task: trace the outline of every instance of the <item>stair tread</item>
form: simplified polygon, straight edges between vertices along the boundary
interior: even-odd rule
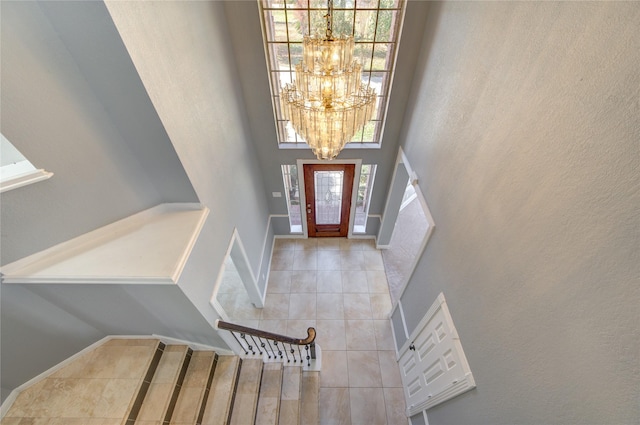
[[[208,397],[203,418],[202,425],[226,425],[227,419],[231,412],[234,390],[241,361],[238,356],[219,356],[218,361]]]
[[[255,425],[276,425],[278,421],[283,372],[283,368],[282,363],[264,363],[258,402]]]
[[[261,359],[245,359],[242,362],[230,423],[232,425],[246,425],[254,422],[261,377],[262,373],[262,365],[263,363]]]
[[[148,390],[136,419],[136,424],[143,424],[153,421],[162,421],[164,418],[185,360],[189,348],[185,345],[170,345],[165,348],[155,373],[152,379]]]
[[[216,357],[216,353],[212,351],[197,351],[192,354],[183,383],[180,390],[173,414],[169,424],[191,424],[195,425],[202,412],[202,408],[210,386],[215,367]]]
[[[301,392],[301,380],[302,376],[300,367],[285,367],[283,373],[283,379],[282,386],[280,407],[279,424],[284,425],[299,424]]]
[[[319,407],[318,403],[319,399],[319,372],[315,371],[302,371],[301,408],[301,423],[306,425],[319,424]]]

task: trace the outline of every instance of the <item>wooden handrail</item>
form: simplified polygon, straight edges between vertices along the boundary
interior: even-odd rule
[[[247,334],[289,344],[300,345],[304,345],[313,344],[317,333],[313,327],[309,327],[307,330],[307,337],[303,339],[298,339],[289,337],[282,335],[264,331],[231,323],[220,320],[218,320],[217,323],[218,328]]]

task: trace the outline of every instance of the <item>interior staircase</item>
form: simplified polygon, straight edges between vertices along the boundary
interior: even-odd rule
[[[260,359],[244,359],[234,355],[222,355],[212,351],[194,351],[186,345],[166,345],[158,339],[111,339],[92,350],[84,353],[48,376],[27,388],[18,395],[1,421],[2,425],[34,424],[61,425],[215,425],[318,424],[318,402],[319,372],[303,371],[301,365],[289,366],[279,362],[265,363]]]

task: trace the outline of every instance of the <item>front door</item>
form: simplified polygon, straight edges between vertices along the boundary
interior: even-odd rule
[[[346,237],[348,234],[351,200],[355,168],[355,164],[304,164],[304,174],[308,237],[323,237],[327,236],[340,237]]]

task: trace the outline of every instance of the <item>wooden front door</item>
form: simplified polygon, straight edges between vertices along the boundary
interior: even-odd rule
[[[344,237],[348,236],[348,230],[355,165],[351,164],[305,164],[304,168],[307,226],[309,237],[323,237],[327,236]]]

